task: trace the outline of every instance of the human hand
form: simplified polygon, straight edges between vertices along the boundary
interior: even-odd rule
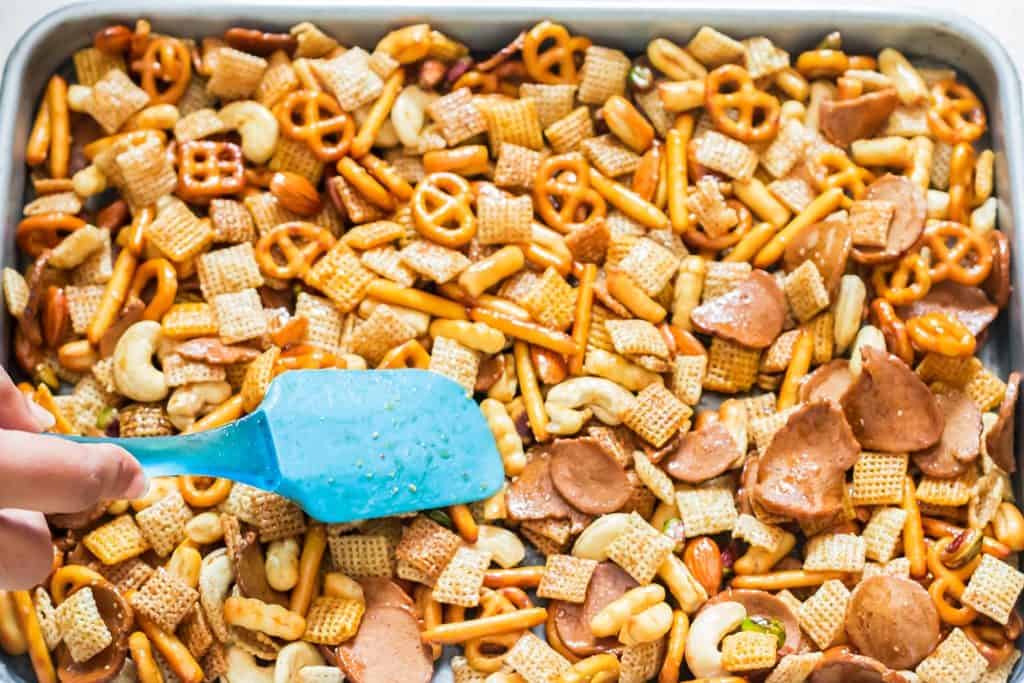
[[[141,466],[127,451],[111,444],[82,444],[38,433],[54,424],[53,416],[18,390],[4,369],[0,368],[0,549],[0,589],[25,589],[43,581],[51,570],[53,558],[52,539],[43,513],[73,513],[88,509],[103,500],[140,497],[146,490],[146,480]]]

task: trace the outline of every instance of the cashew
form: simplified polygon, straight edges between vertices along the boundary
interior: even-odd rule
[[[219,513],[210,511],[207,511],[194,516],[185,526],[186,537],[191,541],[200,545],[205,545],[215,543],[223,537],[223,529],[220,523]]]
[[[708,607],[696,616],[692,624],[687,639],[685,653],[687,665],[695,677],[711,677],[728,675],[722,664],[722,656],[718,646],[723,637],[736,629],[746,617],[746,609],[742,604],[734,602],[723,602]]]
[[[177,388],[171,395],[167,403],[167,414],[169,419],[176,428],[183,431],[189,428],[201,414],[208,412],[229,398],[232,391],[230,385],[225,381],[191,383]]]
[[[613,541],[629,529],[629,515],[625,513],[613,513],[599,517],[584,529],[574,545],[572,551],[572,555],[580,558],[601,561],[607,559],[607,548]]]
[[[203,559],[200,570],[199,585],[200,602],[214,635],[222,642],[227,642],[229,634],[223,614],[223,606],[235,577],[232,563],[225,548],[221,548],[214,551]],[[249,683],[240,679],[237,683]]]
[[[506,529],[481,523],[478,527],[478,538],[474,548],[491,553],[493,561],[503,568],[510,568],[519,565],[525,557],[525,546],[516,534]]]
[[[869,325],[865,325],[859,331],[854,339],[850,355],[849,371],[856,377],[859,376],[861,371],[863,362],[861,352],[861,348],[868,347],[882,351],[886,351],[887,347],[883,333],[876,327]]]
[[[751,546],[744,555],[740,557],[734,562],[733,571],[738,575],[750,575],[767,573],[784,557],[794,548],[797,539],[792,533],[784,532],[774,550],[755,546]]]
[[[673,616],[672,608],[665,602],[660,602],[630,617],[622,627],[619,634],[619,641],[626,645],[633,645],[653,641],[662,637],[671,629]]]
[[[632,589],[606,606],[593,617],[590,622],[591,632],[598,637],[604,637],[613,635],[622,630],[632,616],[642,613],[649,608],[665,600],[665,589],[659,584],[650,584]]]
[[[113,376],[115,385],[119,392],[131,399],[142,402],[160,401],[168,395],[168,385],[163,372],[154,366],[151,359],[157,348],[161,334],[161,324],[155,321],[140,321],[129,327],[118,341],[113,354]]]
[[[426,118],[426,108],[437,96],[425,92],[415,85],[411,85],[404,88],[397,97],[392,108],[390,119],[393,125],[396,135],[403,145],[407,147],[416,147],[419,143],[420,137]]]
[[[217,114],[227,128],[237,130],[241,138],[243,155],[253,163],[262,164],[268,161],[273,154],[277,145],[279,133],[278,122],[270,110],[257,102],[250,100],[244,100],[229,104],[221,109]]]
[[[79,113],[85,112],[91,103],[93,92],[91,87],[78,84],[74,84],[68,87],[67,98],[69,110]]]
[[[316,646],[303,641],[299,641],[284,646],[278,654],[273,675],[273,683],[292,683],[298,671],[307,666],[321,666],[326,663]]]
[[[577,432],[587,418],[586,413],[591,410],[594,416],[606,424],[615,426],[621,423],[622,417],[635,401],[633,394],[618,384],[606,379],[595,377],[580,377],[567,380],[553,387],[548,393],[545,408],[553,424],[548,424],[548,431],[555,434],[571,434]]]
[[[273,589],[281,591],[289,591],[297,584],[299,576],[299,543],[293,538],[287,538],[270,543],[265,562],[265,570],[268,582]]]
[[[583,369],[585,373],[605,378],[620,385],[630,391],[640,391],[650,384],[663,382],[661,376],[629,361],[622,356],[599,349],[594,348],[586,352]]]
[[[87,198],[101,193],[107,189],[108,182],[106,177],[94,163],[76,172],[72,178],[72,186],[75,194],[82,198]]]
[[[350,599],[365,602],[365,596],[361,584],[341,572],[331,572],[324,575],[323,590],[323,594],[328,597],[334,597]]]
[[[226,651],[227,669],[224,677],[228,683],[275,683],[274,664],[267,666],[261,666],[254,656],[235,646],[230,646]]]
[[[298,671],[292,679],[292,683],[344,683],[345,679],[340,669],[334,666],[306,666]]]

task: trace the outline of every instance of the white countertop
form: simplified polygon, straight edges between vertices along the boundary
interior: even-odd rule
[[[986,27],[1000,39],[1011,53],[1019,68],[1024,68],[1024,0],[910,0],[901,4],[928,8],[938,13],[959,12],[968,16]],[[0,0],[0,70],[5,62],[7,55],[19,36],[38,19],[53,10],[71,3],[71,0]],[[821,6],[821,0],[785,0],[786,7]],[[858,0],[863,4],[893,5],[895,0]],[[751,0],[751,4],[768,4],[772,0]],[[674,0],[673,5],[687,4],[687,0]],[[593,0],[597,3],[605,0]]]

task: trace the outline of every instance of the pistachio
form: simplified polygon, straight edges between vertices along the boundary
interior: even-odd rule
[[[963,567],[981,552],[983,540],[983,533],[976,529],[966,529],[953,537],[952,541],[944,548],[939,558],[947,567],[954,568]]]
[[[784,625],[777,619],[761,615],[752,615],[744,619],[740,626],[740,631],[745,631],[763,633],[773,635],[777,638],[780,649],[785,644],[786,638],[786,633]]]

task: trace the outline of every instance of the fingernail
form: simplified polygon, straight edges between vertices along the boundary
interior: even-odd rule
[[[56,421],[54,416],[28,396],[24,396],[29,411],[37,425],[39,430],[46,430],[54,426]]]

